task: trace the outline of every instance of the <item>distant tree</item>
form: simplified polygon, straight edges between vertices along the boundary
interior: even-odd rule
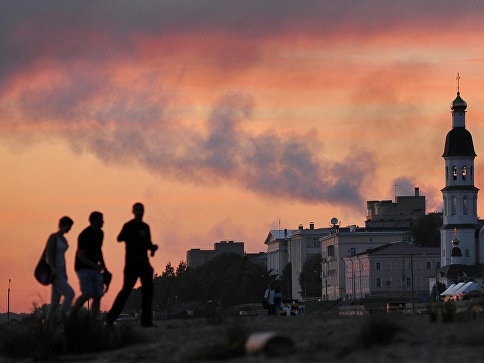
[[[162,278],[163,276],[170,277],[175,277],[175,270],[170,261],[166,264],[165,269],[165,270],[162,274]]]
[[[187,271],[188,267],[186,262],[184,261],[180,261],[177,267],[176,272],[176,276],[179,277],[180,277]]]
[[[282,271],[282,273],[279,278],[279,284],[281,288],[281,292],[283,296],[283,298],[288,299],[292,299],[292,266],[290,262],[285,265],[285,266]]]
[[[302,291],[302,297],[314,297],[321,296],[322,292],[321,275],[321,254],[317,254],[309,257],[303,265],[302,270],[299,276],[299,281]]]
[[[443,283],[439,281],[438,280],[437,284],[434,284],[432,288],[431,297],[433,301],[437,300],[436,297],[436,296],[440,296],[440,294],[446,290],[446,285]]]
[[[181,306],[193,303],[198,304],[206,304],[209,300],[221,302],[223,307],[246,303],[259,303],[266,288],[266,282],[275,280],[275,275],[269,275],[266,266],[252,261],[245,256],[230,253],[218,255],[210,261],[193,269],[189,268],[185,262],[181,261],[176,269],[168,262],[165,267],[165,271],[160,275],[156,275],[154,279],[154,289],[153,306],[173,313],[176,300],[176,306]],[[139,311],[141,295],[139,287],[132,292],[126,307],[125,312],[134,312]]]
[[[412,231],[414,240],[417,245],[425,247],[440,247],[440,229],[443,223],[443,214],[440,212],[434,212],[426,215],[418,219],[413,226]]]

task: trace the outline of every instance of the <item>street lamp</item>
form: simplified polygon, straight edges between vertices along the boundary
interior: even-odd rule
[[[10,289],[11,279],[9,276],[8,282],[8,286],[7,303],[7,322],[10,322]]]

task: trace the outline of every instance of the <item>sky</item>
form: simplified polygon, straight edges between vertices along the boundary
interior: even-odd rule
[[[475,185],[484,186],[484,161],[479,150],[484,140],[484,48],[482,44],[484,5],[477,1],[327,1],[291,0],[235,1],[231,0],[101,1],[28,0],[20,2],[0,0],[0,163],[1,167],[0,230],[3,251],[0,257],[0,314],[7,311],[10,278],[10,311],[29,312],[50,300],[50,288],[38,285],[32,272],[49,234],[56,231],[59,218],[68,214],[75,222],[67,237],[70,246],[66,254],[69,281],[79,296],[79,283],[73,268],[78,234],[88,225],[89,212],[97,210],[105,214],[103,255],[114,276],[111,288],[102,301],[102,310],[108,310],[122,284],[124,245],[115,241],[123,223],[132,218],[131,207],[137,200],[145,204],[145,220],[151,227],[153,241],[160,249],[151,261],[156,273],[161,274],[169,261],[176,267],[190,248],[213,249],[214,243],[224,240],[244,241],[247,254],[266,251],[264,241],[271,229],[295,229],[313,222],[316,228],[329,226],[331,218],[337,217],[342,225],[364,225],[367,200],[391,200],[397,195],[412,195],[416,186],[426,198],[428,212],[442,210],[441,190],[445,185],[443,151],[445,137],[451,126],[450,105],[457,92],[456,73],[460,73],[460,94],[468,104],[466,125],[473,137],[477,155]],[[478,205],[478,214],[483,215],[484,204]]]

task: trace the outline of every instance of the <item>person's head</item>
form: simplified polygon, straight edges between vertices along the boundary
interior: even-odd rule
[[[89,217],[89,221],[91,226],[98,229],[102,228],[104,222],[102,213],[97,211],[95,211],[91,213]]]
[[[67,233],[71,228],[74,222],[73,221],[70,217],[66,216],[63,216],[59,221],[59,230],[63,233]]]
[[[132,211],[134,215],[135,219],[141,220],[144,214],[144,207],[142,203],[138,202],[134,204],[132,208]]]

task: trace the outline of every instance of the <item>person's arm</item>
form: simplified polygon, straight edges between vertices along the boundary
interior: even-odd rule
[[[56,252],[57,246],[55,245],[57,242],[57,234],[55,233],[50,235],[47,241],[46,252],[46,260],[47,262],[50,266],[52,270],[54,276],[55,276],[56,270]]]
[[[154,256],[156,251],[157,251],[158,247],[155,243],[154,245],[151,239],[151,235],[149,225],[146,225],[147,234],[148,244],[148,248],[151,252],[150,254],[152,258]]]
[[[85,250],[81,249],[78,249],[76,255],[77,259],[80,261],[84,264],[91,267],[93,269],[97,269],[101,270],[103,268],[97,263],[96,263],[87,257],[86,254]]]
[[[117,241],[120,242],[126,241],[126,236],[127,232],[126,234],[126,228],[127,224],[124,224],[122,229],[117,237]]]
[[[100,264],[101,270],[107,271],[107,270],[103,256],[102,250],[101,249],[100,256]]]

